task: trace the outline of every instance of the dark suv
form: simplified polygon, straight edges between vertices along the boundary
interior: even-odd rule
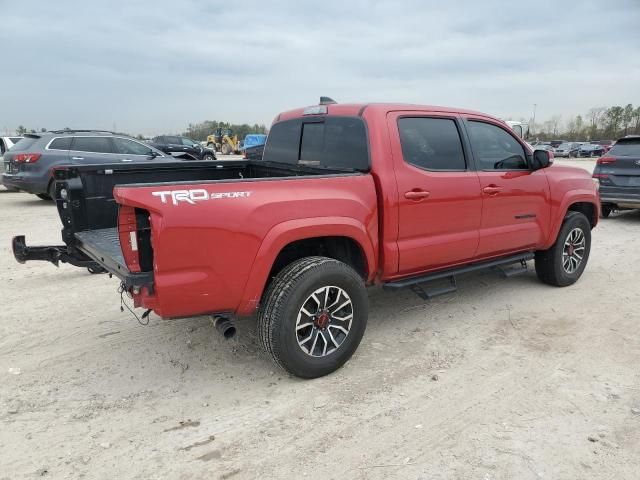
[[[170,135],[162,135],[154,138],[150,143],[150,145],[170,155],[177,156],[189,155],[195,160],[217,160],[213,149],[206,147],[186,137]]]
[[[640,136],[628,136],[618,140],[604,156],[598,159],[592,176],[600,182],[600,195],[602,206],[602,217],[608,217],[612,210],[635,209],[640,209]]]
[[[4,156],[5,172],[1,180],[5,186],[35,194],[42,199],[49,200],[54,187],[51,174],[53,167],[61,165],[78,164],[111,164],[121,162],[176,162],[174,158],[148,145],[127,136],[110,132],[86,130],[66,130],[32,134],[28,134],[9,151]]]

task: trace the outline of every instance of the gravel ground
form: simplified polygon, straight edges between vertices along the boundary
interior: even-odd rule
[[[262,479],[266,478],[539,479],[637,479],[640,471],[640,314],[640,212],[624,212],[602,221],[593,234],[593,249],[587,269],[578,284],[561,290],[538,283],[534,271],[506,280],[491,272],[461,277],[458,292],[426,303],[410,292],[391,293],[372,288],[369,326],[359,350],[345,367],[331,376],[311,381],[293,379],[275,368],[259,348],[253,320],[240,320],[236,339],[223,341],[205,316],[165,322],[152,315],[149,326],[140,326],[128,312],[121,313],[116,281],[75,267],[33,263],[21,266],[13,260],[9,246],[11,236],[23,232],[32,243],[59,242],[60,223],[53,206],[29,195],[2,191],[0,195],[0,235],[3,302],[0,330],[0,478],[91,478]],[[593,161],[576,160],[558,162],[592,168]]]

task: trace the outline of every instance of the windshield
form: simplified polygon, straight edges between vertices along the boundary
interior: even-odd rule
[[[640,141],[636,142],[630,142],[618,143],[614,145],[611,149],[608,154],[615,156],[636,156],[640,157]]]

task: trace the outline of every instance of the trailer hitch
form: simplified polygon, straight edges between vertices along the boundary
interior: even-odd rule
[[[98,273],[104,271],[98,263],[88,259],[81,258],[69,253],[67,245],[59,246],[42,246],[30,247],[26,245],[25,236],[21,235],[13,237],[12,242],[12,248],[14,257],[18,262],[23,264],[31,260],[47,261],[58,267],[60,262],[64,263],[68,263],[75,266],[88,268],[91,273]]]

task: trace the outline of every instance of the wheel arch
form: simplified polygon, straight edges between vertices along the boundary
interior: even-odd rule
[[[553,218],[553,223],[549,238],[545,247],[548,248],[555,242],[565,218],[570,211],[574,211],[582,213],[587,217],[592,229],[597,225],[600,214],[601,207],[598,199],[594,197],[593,193],[588,190],[583,192],[575,192],[565,195],[562,200],[559,207],[556,211],[557,213]]]
[[[302,257],[320,255],[342,261],[353,267],[367,282],[372,280],[376,273],[377,257],[373,242],[364,225],[349,217],[322,217],[318,218],[308,218],[283,222],[273,227],[264,238],[255,258],[237,311],[237,315],[250,315],[255,311],[262,295],[272,278],[285,266]]]

